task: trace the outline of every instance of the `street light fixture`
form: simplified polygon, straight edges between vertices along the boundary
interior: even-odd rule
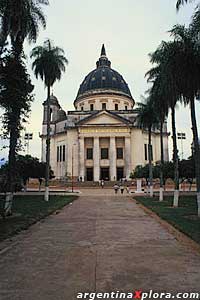
[[[186,140],[186,134],[182,132],[178,133],[177,134],[178,140],[181,140],[181,151],[182,159],[183,161],[183,155],[184,157],[183,153],[184,155],[183,148],[183,140]]]
[[[26,147],[27,145],[27,156],[29,153],[29,141],[33,139],[33,133],[25,133],[24,139],[27,140]]]

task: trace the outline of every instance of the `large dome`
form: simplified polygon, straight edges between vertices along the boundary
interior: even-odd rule
[[[121,75],[116,71],[111,68],[111,63],[108,59],[106,55],[106,53],[104,45],[102,47],[100,60],[97,61],[96,66],[98,67],[91,72],[86,76],[83,82],[80,86],[77,96],[76,100],[79,100],[81,98],[95,94],[101,94],[105,93],[122,95],[127,96],[127,97],[132,99],[132,97],[131,93],[127,84]]]

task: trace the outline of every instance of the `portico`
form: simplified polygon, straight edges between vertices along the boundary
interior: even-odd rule
[[[98,181],[102,179],[114,181],[117,180],[117,169],[122,169],[121,176],[129,178],[130,172],[130,167],[131,139],[130,130],[127,128],[110,128],[109,133],[113,131],[113,136],[109,136],[108,132],[107,133],[108,128],[105,128],[105,133],[103,128],[90,128],[85,129],[81,129],[79,137],[79,162],[80,176],[83,181],[87,180],[90,181],[92,177],[94,181]],[[93,172],[93,176],[91,176],[91,169]]]

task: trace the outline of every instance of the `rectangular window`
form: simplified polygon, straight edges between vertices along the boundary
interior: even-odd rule
[[[115,104],[115,110],[118,110],[118,104]]]
[[[62,146],[60,146],[60,155],[59,160],[61,163],[62,159]]]
[[[63,145],[63,162],[65,162],[65,153],[66,153],[65,149],[65,145]]]
[[[57,146],[57,162],[59,162],[59,146]]]
[[[146,144],[144,145],[145,149],[145,160],[147,161],[149,156],[148,153],[149,149],[148,151],[148,145]],[[152,162],[153,160],[153,147],[154,146],[150,145],[150,155]]]
[[[106,110],[106,103],[102,103],[102,110]]]
[[[93,111],[94,109],[94,104],[90,104],[90,111]]]
[[[109,158],[109,154],[107,153],[109,153],[108,148],[101,148],[101,159],[108,159]]]
[[[87,159],[90,159],[88,160],[93,159],[93,148],[87,148],[86,155],[87,153]]]
[[[123,148],[117,148],[117,159],[123,159]]]
[[[148,149],[147,144],[144,144],[145,157],[145,161],[149,160],[148,159]]]

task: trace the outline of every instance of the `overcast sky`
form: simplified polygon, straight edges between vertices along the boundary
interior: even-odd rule
[[[175,23],[188,24],[194,11],[195,3],[186,5],[177,13],[175,7],[176,0],[103,0],[99,1],[95,0],[60,0],[56,1],[50,0],[50,6],[44,10],[47,18],[47,29],[41,32],[36,45],[42,44],[46,38],[52,39],[56,45],[63,48],[69,61],[67,71],[63,76],[61,81],[54,86],[54,93],[58,98],[63,109],[68,110],[73,110],[73,102],[78,91],[79,86],[85,77],[91,70],[95,68],[95,64],[100,55],[101,43],[105,43],[108,58],[111,60],[113,68],[120,72],[127,82],[134,98],[136,102],[140,101],[140,96],[146,91],[147,87],[146,80],[144,76],[151,66],[149,62],[148,54],[154,51],[161,41],[169,39],[169,35],[167,32]],[[33,141],[30,142],[30,154],[40,158],[41,152],[41,143],[39,137],[39,132],[41,132],[43,109],[42,103],[46,98],[46,91],[41,81],[34,78],[31,69],[31,62],[28,57],[31,50],[35,45],[31,45],[25,44],[25,50],[28,66],[35,88],[35,100],[32,106],[32,112],[29,120],[29,124],[26,127],[28,132],[33,132]],[[185,108],[179,107],[177,114],[177,130],[186,132],[187,139],[184,143],[184,157],[190,156],[190,148],[192,140],[190,116],[189,108]],[[0,159],[6,155],[6,150],[1,150],[0,155]],[[168,128],[171,132],[171,124],[169,119]],[[171,137],[170,140],[170,158],[171,156]],[[200,111],[200,105],[197,105],[197,111]],[[198,113],[198,118],[200,118],[200,113]],[[4,141],[1,141],[1,147]]]

